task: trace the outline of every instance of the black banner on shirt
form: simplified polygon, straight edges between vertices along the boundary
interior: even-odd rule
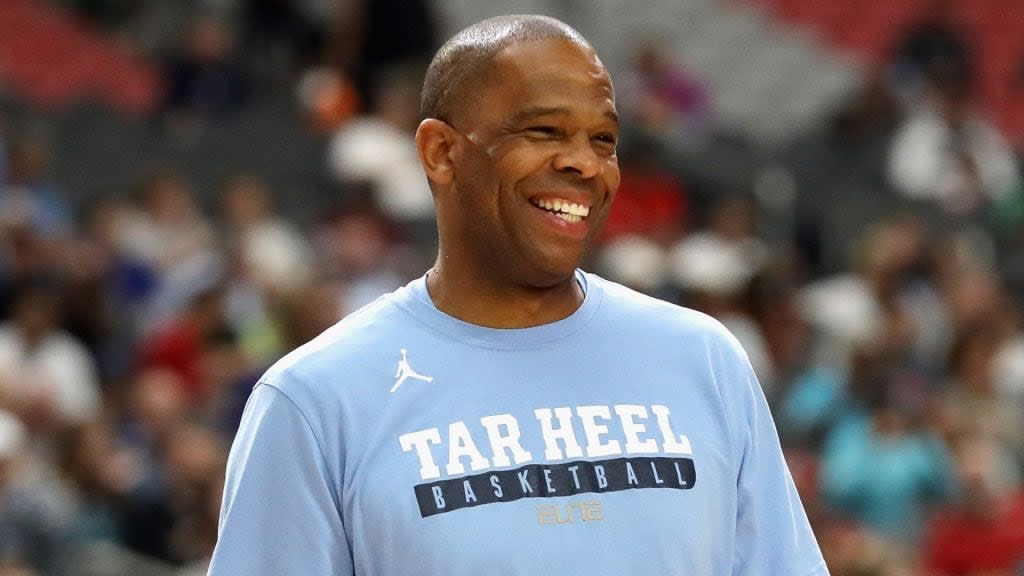
[[[495,471],[416,485],[415,492],[422,518],[464,508],[488,504],[513,501],[525,498],[545,498],[567,496],[583,493],[600,493],[649,488],[666,488],[686,490],[694,486],[696,478],[693,460],[689,458],[637,457],[588,462],[582,461],[547,465],[539,464],[526,466],[513,470]]]

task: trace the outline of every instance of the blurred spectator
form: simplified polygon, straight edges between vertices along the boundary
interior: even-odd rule
[[[997,318],[975,315],[962,319],[957,343],[951,353],[950,372],[951,380],[945,388],[942,406],[948,436],[954,438],[968,434],[981,435],[994,439],[1012,450],[1015,457],[1024,465],[1024,423],[1021,419],[1019,399],[1013,392],[1000,386],[998,361],[1007,348],[1009,326],[1000,326]],[[992,291],[992,296],[977,294],[976,298],[992,297],[992,314],[1003,315],[1007,312],[997,286],[981,284],[992,277],[986,275],[960,281],[965,285],[960,291],[979,290]],[[960,295],[961,299],[971,298],[969,295]],[[964,308],[970,304],[959,304]]]
[[[61,250],[71,231],[71,213],[62,191],[52,184],[49,175],[49,151],[40,139],[25,138],[14,142],[9,152],[6,181],[0,179],[0,319],[10,313],[12,292],[19,281],[36,276],[53,273],[61,254]]]
[[[656,137],[677,139],[684,135],[692,136],[698,133],[708,114],[709,108],[707,89],[699,79],[670,57],[663,46],[653,42],[639,44],[635,49],[624,81],[616,85],[621,86],[619,97],[623,110],[628,115],[633,126],[643,132]]]
[[[387,97],[387,86],[379,82],[378,73],[415,61],[423,62],[423,70],[434,50],[438,49],[437,28],[438,24],[433,3],[428,0],[350,0],[334,5],[339,7],[334,19],[333,32],[339,45],[336,49],[339,54],[338,61],[352,76],[364,101],[369,103],[371,109],[378,110],[381,104],[380,99]]]
[[[133,262],[144,264],[151,270],[155,280],[154,293],[148,300],[144,321],[146,329],[183,309],[195,294],[217,281],[222,271],[221,255],[216,250],[216,237],[212,226],[198,210],[190,188],[181,175],[174,172],[160,172],[147,177],[140,187],[141,210],[132,209],[119,213],[116,228],[116,244]]]
[[[296,86],[297,98],[300,110],[317,133],[328,134],[336,132],[358,112],[361,102],[351,79],[335,67],[322,64],[311,67],[304,71]]]
[[[708,228],[683,238],[672,247],[673,271],[677,284],[684,289],[693,290],[732,293],[741,292],[753,276],[765,265],[767,249],[763,241],[758,237],[756,207],[751,199],[738,196],[721,199],[713,209]]]
[[[244,71],[238,60],[233,34],[223,20],[210,14],[201,14],[195,18],[185,34],[181,51],[170,58],[167,64],[165,108],[177,114],[175,119],[188,124],[198,121],[217,119],[237,109],[245,100],[248,88]]]
[[[66,287],[62,294],[63,326],[80,341],[87,346],[93,356],[98,357],[103,351],[103,342],[111,336],[108,328],[109,298],[107,281],[110,271],[106,253],[89,238],[77,238],[65,247],[61,264],[60,272]]]
[[[955,489],[951,459],[940,438],[919,426],[921,406],[913,407],[898,396],[899,384],[891,375],[872,375],[870,370],[864,370],[850,383],[863,399],[863,408],[850,407],[829,435],[822,454],[821,491],[827,502],[836,510],[849,515],[896,544],[912,549],[920,535],[919,531],[930,507],[951,497]],[[877,361],[866,356],[863,361],[870,365]]]
[[[1018,327],[1017,331],[1004,341],[997,352],[993,361],[993,375],[995,392],[1008,407],[1002,409],[1005,414],[1024,414],[1024,332]],[[1014,450],[1023,473],[1024,471],[1024,434],[1020,434],[1010,442],[1009,447]]]
[[[124,451],[115,444],[111,428],[102,420],[67,428],[61,435],[57,446],[56,463],[63,482],[67,498],[73,508],[73,518],[71,529],[76,547],[81,550],[118,544],[120,540],[117,500],[127,488],[132,473],[133,463]]]
[[[127,409],[118,431],[117,442],[124,447],[126,457],[132,465],[128,468],[119,502],[118,511],[121,542],[131,550],[150,557],[172,562],[177,559],[173,543],[173,533],[177,517],[170,496],[167,464],[165,460],[172,447],[175,432],[183,423],[188,413],[189,400],[185,393],[181,378],[176,372],[163,369],[149,369],[141,372],[136,382],[134,393],[127,404]]]
[[[888,140],[893,130],[902,118],[902,111],[882,77],[880,72],[869,71],[860,90],[856,91],[847,98],[837,112],[831,125],[830,144],[843,153],[868,158],[873,162],[879,151],[884,152],[884,145],[880,140]]]
[[[668,267],[669,248],[682,236],[688,222],[689,203],[685,188],[676,176],[659,164],[658,157],[663,151],[657,143],[646,137],[639,137],[623,148],[620,154],[621,178],[615,201],[601,234],[600,269],[609,278],[645,292],[672,298],[671,294],[665,293],[669,278]]]
[[[272,81],[290,78],[298,70],[312,61],[323,49],[326,22],[323,19],[329,15],[317,14],[308,1],[282,0],[246,0],[241,7],[241,16],[243,23],[243,42],[246,59],[256,65],[267,79]]]
[[[796,287],[798,283],[797,258],[792,248],[773,246],[766,265],[755,278],[748,292],[749,304],[762,332],[769,357],[774,368],[774,374],[777,385],[772,401],[777,400],[782,389],[788,379],[806,367],[807,355],[811,334],[799,311]]]
[[[154,272],[146,265],[133,258],[130,253],[118,245],[119,230],[132,210],[119,199],[103,199],[94,205],[83,227],[83,234],[65,246],[60,270],[67,288],[64,292],[64,327],[88,348],[96,360],[101,382],[107,392],[116,387],[133,367],[136,342],[136,322],[141,303],[151,295],[156,283]]]
[[[16,414],[32,427],[46,430],[72,423],[80,423],[95,417],[99,413],[101,400],[94,361],[83,345],[60,328],[62,299],[59,290],[51,280],[39,279],[22,284],[16,293],[12,319],[0,325],[0,377],[3,406]]]
[[[51,181],[49,173],[49,151],[43,141],[35,138],[24,138],[13,143],[9,153],[10,157],[6,186],[0,180],[0,225],[8,229],[21,228],[49,240],[68,234],[71,229],[71,213],[66,194]]]
[[[72,543],[69,525],[71,518],[58,495],[48,484],[35,481],[26,471],[27,459],[27,431],[15,416],[6,412],[0,412],[0,569],[9,570],[14,574],[35,574],[39,576],[64,576],[70,572],[72,556]]]
[[[943,64],[930,72],[922,106],[912,112],[893,140],[889,158],[889,175],[894,186],[908,198],[935,202],[948,212],[960,216],[974,215],[1013,190],[1020,180],[1015,158],[1007,142],[995,127],[979,113],[974,99],[973,88],[967,72],[952,65]]]
[[[929,77],[942,68],[952,68],[967,78],[972,77],[975,69],[974,54],[953,12],[955,0],[930,0],[923,5],[918,19],[910,24],[898,37],[892,56],[890,71],[898,92],[910,102],[920,99]]]
[[[906,215],[896,215],[867,227],[855,253],[855,270],[820,280],[803,288],[800,297],[802,315],[811,327],[818,331],[812,362],[817,365],[845,370],[853,350],[874,346],[883,347],[888,356],[929,369],[938,369],[944,363],[951,338],[949,319],[935,288],[930,281],[917,275],[927,256],[927,234],[918,218]]]
[[[896,375],[905,388],[901,393],[920,397],[918,402],[926,402],[933,386],[925,377],[945,370],[956,325],[933,278],[925,273],[929,255],[927,235],[920,221],[914,216],[899,215],[871,224],[859,243],[854,270],[815,282],[803,288],[798,297],[800,312],[812,331],[811,347],[805,369],[796,375],[786,393],[781,414],[783,429],[816,446],[837,423],[851,414],[851,403],[860,397],[859,383],[869,382],[883,372],[889,380]]]
[[[689,219],[689,203],[685,188],[676,176],[659,164],[658,157],[662,152],[654,142],[643,139],[624,148],[620,153],[621,180],[612,208],[602,232],[602,243],[609,243],[621,236],[644,236],[664,248],[671,246],[683,234]]]
[[[126,400],[121,416],[123,421],[119,422],[118,441],[139,453],[135,460],[144,464],[138,471],[152,464],[151,460],[164,449],[174,428],[186,419],[189,413],[189,403],[180,375],[170,369],[162,368],[142,368],[136,376],[130,395]],[[147,482],[144,471],[131,481],[138,484]]]
[[[336,283],[325,281],[318,281],[286,297],[280,305],[279,323],[282,333],[282,344],[284,349],[291,349],[310,340],[337,322],[348,313],[354,311],[340,307],[346,305],[345,282]]]
[[[211,342],[225,326],[223,290],[221,286],[210,286],[196,294],[184,310],[153,331],[144,341],[141,348],[141,363],[144,368],[164,368],[173,371],[180,379],[182,390],[194,407],[202,404],[213,391],[213,383],[206,378],[203,369],[204,352]]]
[[[277,359],[283,351],[280,340],[281,335],[275,314],[275,310],[290,292],[300,291],[304,286],[298,286],[289,292],[269,293],[251,279],[247,268],[236,248],[229,248],[227,258],[227,272],[224,284],[224,328],[218,332],[222,335],[231,335],[227,339],[240,345],[246,355],[258,362],[271,362]],[[224,341],[219,338],[214,338],[212,344]]]
[[[846,374],[837,370],[823,367],[812,367],[794,376],[789,383],[781,402],[777,415],[780,431],[787,443],[810,448],[817,452],[821,449],[829,433],[849,408]]]
[[[146,218],[136,205],[122,199],[106,198],[97,203],[88,218],[85,241],[96,250],[96,265],[104,269],[108,276],[109,288],[115,301],[127,307],[138,307],[151,296],[158,282],[157,249],[152,246],[135,245],[135,241],[147,241]]]
[[[229,178],[223,190],[221,201],[222,220],[225,226],[224,243],[228,258],[225,291],[225,320],[233,335],[251,357],[262,362],[271,362],[281,351],[278,332],[273,322],[273,309],[281,299],[305,287],[314,277],[314,253],[306,238],[293,225],[272,213],[270,193],[264,181],[252,174],[241,172]]]
[[[227,452],[226,448],[212,430],[202,426],[186,424],[179,427],[173,432],[165,459],[165,466],[168,473],[169,500],[173,504],[176,520],[172,536],[172,545],[178,562],[191,566],[208,564],[216,542],[223,472],[226,466]]]
[[[231,177],[225,185],[222,198],[223,219],[229,236],[228,244],[233,245],[239,250],[248,278],[261,289],[272,294],[288,292],[309,282],[313,273],[311,248],[295,228],[272,212],[271,196],[266,183],[251,173],[238,173]]]
[[[962,492],[956,503],[941,510],[929,524],[927,540],[923,549],[924,564],[929,576],[987,575],[1013,576],[1024,564],[1024,495],[1021,491],[1020,475],[1011,459],[991,439],[975,436],[966,436],[958,443],[957,460]]]
[[[241,420],[241,416],[250,393],[270,364],[284,352],[280,342],[284,337],[281,320],[277,317],[273,326],[276,352],[272,357],[256,356],[244,347],[238,336],[229,329],[223,329],[216,332],[205,348],[202,360],[203,379],[210,383],[211,394],[202,407],[203,419],[227,437],[233,437]],[[322,332],[341,317],[330,306],[330,301],[327,307],[319,312],[328,319],[316,333]],[[306,296],[305,290],[301,289],[277,300],[276,315],[281,316],[282,303],[290,298]],[[309,305],[322,305],[325,303],[313,300]]]
[[[971,264],[966,268],[962,266],[947,273],[943,287],[944,291],[945,305],[956,334],[961,337],[976,337],[1003,338],[1014,329],[1015,316],[1001,284],[1001,280],[996,272],[988,267]]]
[[[665,290],[668,277],[667,263],[668,257],[666,250],[648,238],[641,235],[623,235],[601,248],[597,262],[600,273],[611,280],[648,294],[657,294]]]
[[[398,268],[399,260],[397,250],[385,221],[372,210],[358,209],[336,213],[326,221],[319,234],[320,250],[325,259],[323,265],[328,277],[341,283],[336,307],[344,314],[351,313],[381,296],[405,284]]]
[[[753,202],[746,198],[735,197],[722,200],[715,208],[708,229],[683,237],[671,250],[669,264],[675,285],[684,291],[684,304],[715,316],[740,340],[763,387],[770,392],[774,382],[774,367],[761,329],[757,322],[750,298],[751,283],[764,266],[767,256],[766,246],[757,235],[756,211]]]
[[[181,174],[171,171],[161,171],[146,177],[141,183],[138,190],[138,198],[141,203],[141,211],[124,215],[116,233],[124,235],[118,239],[121,247],[133,249],[142,260],[155,267],[159,272],[164,273],[203,252],[213,241],[212,230],[199,214],[188,184]]]
[[[816,532],[831,576],[911,576],[915,573],[909,568],[909,562],[902,558],[901,554],[882,538],[862,526],[840,521],[830,521]]]
[[[385,216],[399,223],[433,228],[433,197],[423,176],[414,138],[419,119],[419,87],[421,83],[421,70],[405,67],[389,69],[381,77],[380,97],[374,114],[355,119],[343,125],[331,141],[327,159],[330,172],[344,185],[351,185],[361,181],[370,183],[374,193],[373,200]]]

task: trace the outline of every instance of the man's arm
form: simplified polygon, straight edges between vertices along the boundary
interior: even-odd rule
[[[339,510],[338,496],[319,443],[304,415],[285,393],[268,384],[260,384],[254,390],[247,404],[229,459],[219,527],[219,537],[209,571],[209,576],[276,576],[290,574],[309,576],[351,576],[354,572],[349,546]]]
[[[828,572],[783,456],[776,429],[762,390],[739,343],[732,340],[733,354],[732,366],[725,369],[735,380],[740,396],[742,443],[743,452],[737,482],[737,511],[733,576],[827,576]]]

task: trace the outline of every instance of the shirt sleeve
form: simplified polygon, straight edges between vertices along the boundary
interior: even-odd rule
[[[733,341],[734,351],[732,363],[742,397],[738,403],[743,415],[741,422],[742,455],[737,482],[737,511],[733,576],[827,576],[828,572],[783,455],[775,426],[762,390],[738,342]]]
[[[309,423],[299,408],[284,392],[269,384],[260,384],[254,390],[247,404],[229,457],[219,527],[219,536],[209,571],[209,576],[264,576],[294,574],[313,576],[351,576],[354,572],[349,544],[340,512],[337,491],[318,441]]]

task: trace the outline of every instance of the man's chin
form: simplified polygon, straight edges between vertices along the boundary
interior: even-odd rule
[[[556,266],[548,266],[541,270],[537,270],[533,273],[528,281],[528,285],[537,289],[555,289],[575,281],[575,275],[577,270],[582,264],[582,259],[581,261],[561,263]]]

